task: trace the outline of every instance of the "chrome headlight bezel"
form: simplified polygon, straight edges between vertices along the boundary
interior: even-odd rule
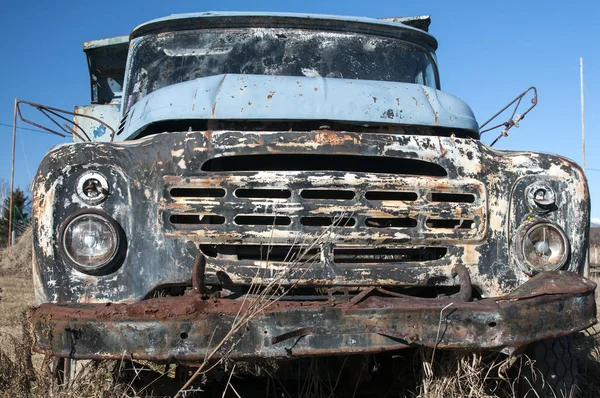
[[[59,248],[64,259],[67,264],[78,271],[90,275],[105,275],[113,272],[121,265],[124,254],[124,233],[120,225],[110,216],[105,212],[93,209],[83,209],[76,212],[67,218],[62,225],[59,232]],[[89,217],[97,219],[106,226],[107,226],[115,242],[113,248],[104,260],[92,266],[78,262],[71,253],[71,248],[67,247],[67,243],[66,234],[69,228],[74,226],[80,220],[85,217]]]
[[[106,177],[102,173],[95,171],[85,171],[78,179],[76,183],[76,190],[77,194],[82,201],[90,205],[97,205],[103,202],[107,197],[109,193],[109,185]]]
[[[554,271],[559,270],[567,264],[570,254],[570,243],[565,233],[561,227],[552,221],[544,219],[539,219],[535,221],[525,224],[518,229],[515,250],[517,257],[517,262],[523,271],[527,274],[531,276],[544,271]],[[532,241],[531,236],[543,228],[548,228],[552,233],[554,239],[558,239],[558,243],[562,246],[562,250],[558,254],[556,261],[552,265],[540,266],[531,262],[528,258],[527,249],[526,245]]]
[[[544,214],[556,210],[557,195],[551,185],[545,181],[536,181],[526,188],[526,199],[530,209],[539,214]]]

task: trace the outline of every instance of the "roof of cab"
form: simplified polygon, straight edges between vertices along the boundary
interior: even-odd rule
[[[131,39],[149,34],[180,30],[204,28],[226,28],[255,27],[302,28],[361,33],[388,36],[413,41],[428,47],[434,51],[437,47],[437,40],[427,32],[430,20],[428,16],[416,17],[405,17],[378,19],[365,17],[330,15],[290,13],[244,12],[204,12],[198,13],[176,14],[150,21],[136,27],[130,35]]]

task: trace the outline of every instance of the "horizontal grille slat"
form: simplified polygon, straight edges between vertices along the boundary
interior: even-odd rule
[[[310,213],[315,216],[332,217],[345,215],[349,216],[354,213],[374,218],[397,217],[408,217],[415,218],[420,215],[426,215],[430,219],[447,218],[473,218],[482,214],[477,208],[463,204],[450,203],[434,204],[424,201],[419,201],[396,205],[388,204],[371,205],[364,203],[350,204],[343,206],[335,201],[321,201],[317,203],[312,200],[304,202],[291,200],[281,203],[274,203],[273,201],[245,200],[240,199],[239,201],[209,201],[193,203],[189,202],[184,205],[177,203],[168,204],[166,208],[178,211],[184,211],[197,213],[208,212],[218,214],[236,213],[234,214],[270,213],[287,216]]]

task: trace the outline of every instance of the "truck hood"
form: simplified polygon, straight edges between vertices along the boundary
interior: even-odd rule
[[[435,89],[417,84],[341,79],[333,78],[249,75],[226,74],[201,78],[165,87],[151,93],[131,107],[123,128],[116,137],[117,141],[135,138],[150,124],[170,120],[240,120],[305,121],[312,120],[346,122],[364,125],[392,124],[397,125],[434,126],[465,130],[478,134],[478,125],[470,107],[460,99]]]

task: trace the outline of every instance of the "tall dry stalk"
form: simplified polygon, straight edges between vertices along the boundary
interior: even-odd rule
[[[219,365],[234,349],[237,341],[233,341],[234,336],[254,318],[265,311],[290,292],[310,269],[310,266],[317,262],[319,254],[308,256],[313,249],[328,243],[327,238],[331,236],[334,229],[345,216],[344,213],[332,218],[332,224],[321,233],[314,238],[310,237],[310,242],[303,241],[300,245],[296,241],[291,246],[286,255],[284,260],[293,259],[287,267],[278,269],[276,274],[265,282],[258,268],[249,287],[248,292],[244,297],[230,329],[222,339],[212,348],[196,371],[178,392],[175,398],[180,398],[183,394],[199,376]],[[274,224],[271,230],[271,236],[267,245],[267,257],[261,261],[265,268],[272,266],[269,257],[273,247]],[[224,353],[216,363],[208,369],[206,368],[210,362],[228,342],[233,342],[228,352]],[[286,285],[290,279],[295,279],[294,283],[286,289],[280,289],[281,285]],[[297,246],[301,250],[294,256]],[[301,275],[295,275],[299,270]]]

